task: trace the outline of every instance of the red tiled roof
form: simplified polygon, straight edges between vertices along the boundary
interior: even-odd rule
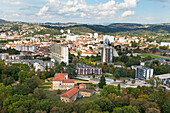
[[[60,95],[60,97],[68,97],[69,98],[76,94],[79,90],[77,88],[73,88],[71,89],[65,93]]]
[[[56,72],[55,77],[65,77],[63,76],[68,75],[68,73],[57,73]]]
[[[52,80],[55,81],[62,81],[64,79],[62,78],[56,77]]]
[[[74,83],[75,80],[73,79],[66,79],[61,82],[63,83]]]
[[[80,86],[85,86],[87,84],[80,84]]]

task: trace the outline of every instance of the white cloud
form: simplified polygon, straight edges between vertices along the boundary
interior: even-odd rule
[[[135,13],[135,11],[132,11],[128,10],[130,11],[126,11],[120,16],[122,17],[131,16],[129,15],[134,15]]]
[[[45,13],[51,15],[59,15],[64,17],[77,18],[91,18],[95,19],[106,18],[113,18],[117,12],[118,13],[121,10],[127,11],[128,10],[131,8],[135,8],[139,0],[124,0],[123,2],[119,3],[114,0],[111,0],[105,3],[96,5],[87,5],[85,1],[86,0],[48,0],[48,3],[43,7],[42,7],[38,13],[39,16],[43,15]]]
[[[37,14],[39,16],[43,15],[47,10],[48,12],[48,7],[44,6]]]

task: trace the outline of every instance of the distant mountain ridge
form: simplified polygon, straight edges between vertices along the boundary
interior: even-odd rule
[[[109,33],[126,32],[135,31],[139,31],[139,33],[142,29],[142,31],[155,32],[155,33],[162,32],[166,32],[170,33],[170,23],[154,24],[147,24],[131,23],[112,23],[108,25],[104,25],[88,24],[82,24],[70,22],[68,23],[55,23],[47,22],[45,23],[39,23],[38,25],[48,28],[60,30],[63,29],[70,29],[76,32],[92,32]],[[0,23],[5,23],[9,22],[2,19],[0,19]],[[34,24],[38,24],[36,23],[31,23]]]
[[[1,19],[0,18],[0,23],[7,23],[8,21]]]

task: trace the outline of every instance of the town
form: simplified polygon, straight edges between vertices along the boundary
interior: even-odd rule
[[[63,29],[57,30],[48,28],[42,25],[14,22],[1,24],[0,31],[0,78],[1,85],[0,88],[1,93],[0,100],[0,111],[4,113],[13,113],[18,112],[25,113],[26,111],[40,113],[66,113],[72,112],[85,113],[111,112],[118,113],[117,109],[121,107],[121,112],[150,113],[168,113],[169,102],[168,97],[170,90],[170,50],[169,33],[163,41],[160,41],[158,37],[160,37],[164,34],[159,33],[156,35],[135,36],[129,35],[100,33],[98,32],[81,32],[77,33],[71,29]],[[23,102],[28,102],[28,106]],[[79,108],[75,108],[71,106],[81,107]]]

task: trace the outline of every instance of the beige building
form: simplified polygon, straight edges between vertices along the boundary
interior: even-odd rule
[[[79,89],[86,88],[86,84],[80,84],[79,87]]]
[[[56,73],[54,78],[53,81],[52,89],[55,90],[59,90],[57,89],[64,90],[68,90],[72,88],[74,88],[74,81],[76,80],[72,79],[68,79],[68,73]]]
[[[82,95],[84,97],[92,97],[90,96],[94,95],[95,92],[93,90],[87,89],[81,88],[83,89],[79,89],[79,95]]]
[[[71,89],[65,93],[60,95],[60,99],[65,102],[67,103],[68,102],[74,102],[76,100],[79,93],[79,89],[75,88],[73,88]]]

